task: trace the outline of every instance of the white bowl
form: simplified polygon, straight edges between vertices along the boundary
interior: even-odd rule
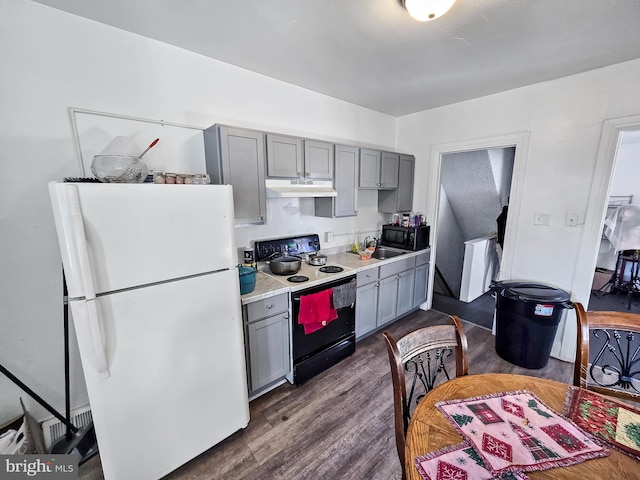
[[[91,169],[96,178],[105,183],[142,183],[146,178],[148,174],[147,167],[140,157],[121,155],[95,155],[92,162]]]

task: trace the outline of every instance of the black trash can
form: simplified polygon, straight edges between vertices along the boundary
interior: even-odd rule
[[[558,325],[564,309],[573,308],[569,292],[546,285],[524,282],[505,281],[492,283],[491,289],[496,293],[496,323],[495,348],[498,355],[512,364],[529,369],[540,369],[547,365]]]

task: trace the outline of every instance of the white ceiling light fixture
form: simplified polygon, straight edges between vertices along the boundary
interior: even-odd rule
[[[456,0],[403,0],[403,4],[411,16],[418,21],[431,21],[443,15],[452,7]]]

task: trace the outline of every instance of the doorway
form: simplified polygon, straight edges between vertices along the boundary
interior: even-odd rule
[[[640,249],[640,237],[637,244],[626,245],[635,250],[617,249],[609,239],[603,223],[603,234],[600,240],[596,263],[596,270],[589,303],[589,309],[603,311],[622,311],[640,313],[640,295],[637,291],[637,284],[634,280],[634,276],[637,272],[637,253],[635,249]],[[606,206],[605,219],[614,218],[619,208],[629,204],[640,205],[640,141],[640,130],[620,131],[618,145],[613,160],[611,182]]]
[[[434,146],[432,158],[435,169],[431,191],[436,209],[432,216],[438,219],[433,233],[431,281],[431,308],[456,315],[489,328],[493,321],[494,301],[488,294],[465,296],[465,301],[460,301],[460,292],[465,293],[465,282],[470,279],[467,271],[463,280],[465,241],[478,239],[482,245],[480,257],[484,266],[479,276],[482,290],[493,279],[510,278],[516,240],[515,222],[506,221],[502,259],[498,267],[490,266],[491,258],[496,256],[495,242],[496,220],[504,205],[509,203],[510,217],[515,218],[519,215],[529,136],[528,132],[510,135]],[[493,155],[499,153],[503,156],[498,169],[490,168],[492,162],[489,152]],[[468,216],[474,219],[461,228],[449,224],[460,223],[456,217]],[[469,180],[475,176],[481,179],[470,191]],[[451,180],[452,173],[460,172],[462,181]],[[471,202],[471,207],[465,209],[464,202]],[[442,188],[448,183],[453,183],[454,187]],[[490,198],[484,198],[490,192]]]

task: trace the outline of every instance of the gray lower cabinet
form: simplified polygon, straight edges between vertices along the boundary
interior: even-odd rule
[[[411,268],[398,274],[397,306],[396,313],[397,317],[407,314],[414,309],[414,283],[416,276],[415,268]]]
[[[392,275],[392,276],[380,279],[379,284],[378,307],[378,312],[377,325],[380,326],[389,323],[395,319],[397,315],[396,314],[398,302],[397,292],[398,290],[398,279],[397,274]]]
[[[356,334],[356,338],[360,338],[377,328],[378,295],[378,268],[374,267],[357,273],[356,319],[356,324],[355,328]]]
[[[337,197],[329,197],[315,198],[315,215],[322,217],[344,217],[357,215],[357,194],[359,163],[359,148],[340,145],[335,145],[334,166],[335,177],[334,182],[334,187],[337,192]]]
[[[380,289],[378,303],[379,307],[378,326],[385,324],[407,313],[413,309],[413,293],[415,273],[415,257],[411,256],[402,258],[394,262],[384,265],[380,267]]]
[[[418,308],[423,303],[427,301],[428,284],[430,261],[430,249],[423,252],[416,256],[416,263],[414,287],[414,293],[413,302],[414,308]]]
[[[414,308],[418,308],[423,303],[427,301],[428,282],[429,268],[429,264],[426,264],[416,268],[415,272],[414,295],[414,299],[413,304]]]
[[[358,339],[408,313],[416,308],[416,285],[417,279],[416,256],[411,256],[374,268],[368,269],[358,273],[357,280],[358,284],[356,306],[356,335]],[[420,265],[421,273],[424,269],[424,265]],[[424,296],[426,300],[426,287]],[[428,273],[428,263],[426,267]]]
[[[214,125],[204,131],[205,158],[207,172],[214,184],[233,184],[233,193],[235,218],[236,224],[266,223],[265,156],[264,136],[262,132],[219,125]]]
[[[411,211],[413,206],[413,193],[415,162],[415,157],[411,155],[400,154],[398,166],[398,187],[393,190],[381,190],[378,195],[378,211],[385,213],[393,213],[398,212]]]
[[[265,387],[284,378],[290,371],[289,336],[289,315],[288,294],[283,294],[246,305],[244,310],[245,318],[248,375],[249,381],[249,393],[253,394]]]

